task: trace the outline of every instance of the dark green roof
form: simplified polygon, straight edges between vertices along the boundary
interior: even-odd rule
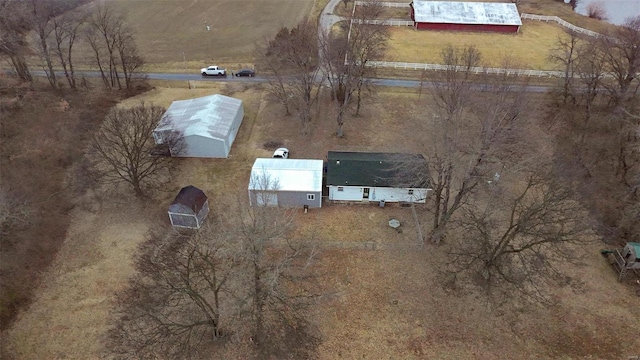
[[[383,187],[424,188],[429,187],[427,162],[421,154],[388,153],[350,152],[329,151],[327,169],[327,185],[333,185]]]

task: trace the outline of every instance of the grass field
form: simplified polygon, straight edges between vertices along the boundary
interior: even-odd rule
[[[447,31],[417,31],[412,28],[394,27],[390,30],[392,34],[384,61],[428,63],[441,63],[441,50],[449,44],[457,47],[474,44],[483,54],[483,65],[494,67],[500,67],[505,56],[511,57],[520,68],[542,70],[548,70],[555,69],[555,65],[550,63],[547,59],[549,52],[555,45],[559,37],[567,36],[561,27],[555,24],[524,20],[519,34],[464,33]]]
[[[263,0],[257,1],[239,0],[195,0],[191,1],[169,0],[158,1],[136,0],[112,0],[114,4],[125,12],[130,23],[136,33],[137,42],[148,63],[171,63],[178,64],[187,61],[191,67],[194,62],[198,64],[197,69],[208,63],[241,62],[251,60],[255,44],[271,37],[283,26],[289,27],[296,24],[310,13],[314,4],[314,0]]]

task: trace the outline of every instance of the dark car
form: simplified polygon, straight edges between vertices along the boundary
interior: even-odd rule
[[[235,76],[246,76],[251,77],[255,76],[255,71],[250,69],[244,69],[237,71],[235,74]]]

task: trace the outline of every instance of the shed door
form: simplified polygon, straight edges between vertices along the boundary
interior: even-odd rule
[[[277,193],[273,192],[265,191],[264,192],[260,191],[261,192],[256,192],[256,202],[258,206],[277,206],[278,204]]]

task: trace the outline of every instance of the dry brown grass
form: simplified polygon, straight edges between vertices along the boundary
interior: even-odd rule
[[[605,32],[614,28],[615,26],[606,22],[589,18],[572,11],[570,6],[562,1],[548,0],[522,0],[520,5],[518,7],[520,13],[529,13],[541,15],[557,16],[570,23],[576,26],[598,32]]]
[[[521,68],[541,70],[551,70],[558,67],[547,60],[549,53],[555,45],[558,39],[567,36],[563,29],[556,24],[528,20],[524,20],[519,33],[515,34],[465,33],[448,31],[417,31],[412,28],[396,27],[391,28],[391,37],[385,59],[387,61],[426,63],[441,63],[441,52],[448,44],[458,48],[467,45],[475,45],[481,52],[483,56],[483,65],[493,67],[501,67],[505,57],[509,57],[516,61]]]
[[[596,243],[574,249],[576,255],[584,256],[581,265],[559,265],[573,279],[568,286],[551,289],[559,303],[557,307],[524,306],[510,305],[500,311],[492,310],[472,288],[453,289],[445,288],[439,271],[447,259],[446,245],[439,247],[428,246],[422,251],[397,249],[372,251],[356,245],[348,250],[332,247],[322,252],[319,261],[320,284],[326,293],[313,313],[323,334],[319,355],[320,359],[461,359],[621,358],[634,354],[633,334],[640,332],[640,323],[628,320],[640,317],[639,299],[631,296],[631,289],[615,282],[613,272],[600,257]],[[67,240],[37,300],[7,335],[18,359],[61,358],[97,358],[104,355],[103,338],[113,296],[131,274],[131,254],[155,219],[167,220],[163,208],[175,194],[175,190],[157,194],[153,204],[137,205],[112,196],[104,198],[102,204],[87,197],[84,210],[75,210]],[[329,104],[323,99],[314,111],[313,134],[301,137],[296,119],[283,117],[280,107],[266,100],[264,93],[255,89],[245,90],[238,84],[226,84],[217,89],[157,89],[140,97],[157,104],[165,104],[171,100],[216,92],[225,92],[244,100],[246,117],[228,159],[176,159],[177,170],[172,175],[168,190],[191,184],[201,187],[211,198],[212,216],[238,205],[237,199],[245,196],[250,170],[254,157],[270,155],[262,146],[265,141],[278,138],[290,148],[295,158],[323,158],[328,149],[395,151],[410,151],[424,140],[419,135],[429,114],[427,97],[418,101],[415,92],[381,90],[374,103],[368,102],[361,117],[346,118],[346,139],[334,137],[334,114],[325,111]],[[416,235],[409,209],[394,207],[328,205],[298,216],[298,234],[322,242],[397,244],[416,242]],[[391,216],[405,224],[400,235],[386,225]]]
[[[201,62],[202,65],[212,62],[251,62],[255,43],[274,36],[281,26],[293,26],[310,12],[314,3],[312,0],[290,0],[238,1],[232,0],[187,2],[175,0],[157,2],[153,1],[114,0],[113,4],[124,10],[137,35],[137,42],[148,63],[159,63],[172,62],[178,64],[183,61],[183,52],[187,61]],[[210,31],[206,31],[206,24],[210,25]]]

